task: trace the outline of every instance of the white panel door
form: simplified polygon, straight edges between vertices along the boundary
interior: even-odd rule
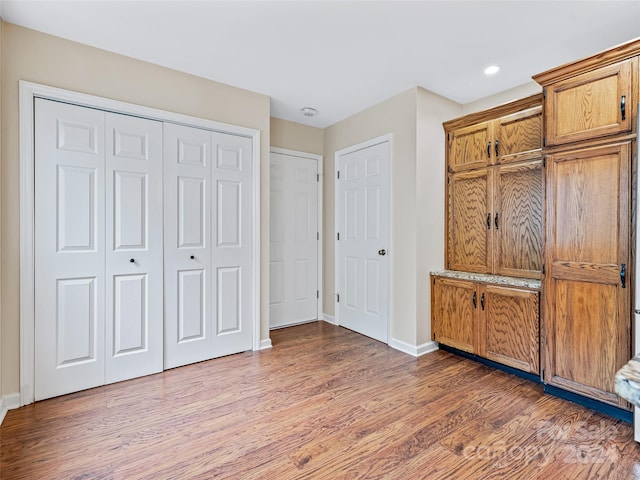
[[[318,188],[317,176],[318,172],[318,160],[271,152],[270,211],[270,327],[278,327],[317,319],[318,313],[318,271],[318,220],[317,216]]]
[[[212,262],[213,356],[221,356],[253,349],[252,299],[253,295],[253,219],[254,192],[252,164],[252,140],[246,137],[214,132],[212,136],[212,175],[213,181],[212,210]]]
[[[104,157],[104,113],[99,111],[36,98],[35,106],[35,313],[35,399],[39,400],[104,384],[105,354],[105,279],[104,268],[105,236]]]
[[[337,182],[338,194],[338,232],[340,237],[337,243],[337,283],[339,298],[337,309],[339,324],[343,326],[383,342],[388,343],[388,300],[389,270],[388,261],[390,209],[390,158],[389,141],[339,156],[340,177]]]
[[[162,166],[163,162],[162,141],[162,122],[106,112],[106,233],[106,384],[162,371],[163,367],[163,270]]]
[[[165,123],[164,128],[165,178],[164,182],[165,212],[165,368],[171,368],[208,359],[213,357],[211,287],[211,131]]]

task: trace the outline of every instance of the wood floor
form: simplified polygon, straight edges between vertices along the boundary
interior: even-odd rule
[[[543,393],[540,386],[449,353],[439,351],[415,359],[368,338],[321,322],[272,331],[273,350],[235,355],[42,402],[9,412],[0,428],[0,479],[270,479],[491,479],[618,479],[640,478],[640,446],[632,440],[632,426]]]

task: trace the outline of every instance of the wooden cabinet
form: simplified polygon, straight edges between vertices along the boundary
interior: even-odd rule
[[[473,272],[488,273],[492,268],[492,237],[491,232],[493,193],[492,182],[493,174],[488,168],[450,175],[449,186],[449,236],[448,240],[449,250],[449,269]]]
[[[544,379],[547,383],[589,396],[604,402],[625,406],[625,402],[619,399],[614,392],[614,374],[630,359],[631,325],[629,272],[630,244],[630,190],[631,142],[613,144],[548,155],[547,182],[548,186],[546,263],[548,272],[545,281],[545,309],[544,348],[546,364]]]
[[[448,172],[447,187],[448,201],[447,224],[447,268],[466,272],[489,273],[529,278],[540,278],[542,262],[543,216],[544,189],[541,157],[542,117],[540,102],[542,98],[538,95],[445,123],[448,141],[447,146]]]
[[[550,85],[545,89],[546,145],[551,146],[573,142],[577,142],[631,131],[634,125],[632,121],[637,102],[633,85],[634,72],[637,68],[637,58],[632,58],[576,75]]]
[[[481,315],[479,323],[479,355],[489,359],[531,373],[539,373],[539,296],[537,292],[517,288],[493,285],[481,286]]]
[[[449,201],[448,268],[461,271],[497,274],[530,278],[541,278],[543,226],[543,209],[544,193],[542,159],[511,164],[452,174],[449,178]]]
[[[445,129],[451,128],[447,132],[448,144],[448,172],[458,172],[486,167],[492,165],[525,160],[539,155],[542,144],[542,106],[537,106],[522,111],[502,116],[493,120],[480,122],[465,126],[456,127],[454,122],[445,123]]]
[[[501,363],[505,365],[531,373],[539,373],[539,292],[520,288],[494,285],[466,280],[462,280],[433,276],[432,284],[433,339],[439,343]]]
[[[529,278],[541,278],[544,229],[544,192],[543,161],[539,158],[535,160],[516,164],[505,165],[495,168],[493,181],[494,191],[492,232],[494,237],[493,248],[495,252],[493,270],[496,274]]]
[[[474,353],[476,316],[477,298],[476,285],[472,282],[443,278],[436,278],[432,283],[432,298],[434,302],[432,310],[433,314],[433,335],[439,342],[469,353]]]
[[[485,167],[491,163],[492,159],[493,126],[492,122],[483,122],[454,130],[449,135],[448,161],[449,171],[456,172],[477,168]]]
[[[629,274],[635,271],[630,243],[636,226],[630,201],[633,197],[631,173],[635,168],[636,136],[639,69],[640,39],[590,57],[534,76],[546,93],[544,104],[546,147],[542,150],[546,158],[546,215],[544,300],[541,333],[545,383],[618,407],[629,409],[630,405],[614,394],[614,375],[631,357],[632,287],[629,282]]]

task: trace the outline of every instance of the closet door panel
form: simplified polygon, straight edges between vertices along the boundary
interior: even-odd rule
[[[214,334],[213,338],[215,357],[253,349],[252,306],[251,293],[253,289],[253,227],[253,174],[252,143],[251,138],[214,132],[212,135],[214,192],[212,200],[214,220],[213,272]]]
[[[171,368],[212,358],[212,334],[213,330],[211,300],[211,195],[210,191],[211,173],[211,132],[195,128],[164,123],[164,152],[165,160],[164,187],[165,209],[164,213],[165,257],[165,368]]]
[[[106,382],[109,383],[162,371],[163,359],[163,295],[162,185],[162,122],[111,113],[106,113],[106,230],[107,234],[106,265],[107,282],[106,293],[106,347],[107,351]]]
[[[39,400],[104,384],[105,352],[105,310],[104,299],[105,283],[104,260],[105,245],[104,214],[105,208],[104,185],[104,112],[42,99],[35,99],[35,257],[35,399]]]

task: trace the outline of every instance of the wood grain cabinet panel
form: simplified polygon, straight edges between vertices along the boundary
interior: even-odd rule
[[[497,167],[495,171],[493,228],[495,256],[494,272],[501,275],[531,278],[541,278],[544,228],[543,216],[544,194],[543,165],[541,158],[530,162]]]
[[[478,300],[475,283],[471,282],[442,278],[436,278],[432,283],[433,287],[432,296],[434,301],[432,310],[433,314],[432,330],[434,338],[439,342],[469,353],[473,353],[475,348],[475,328],[477,313],[477,304]]]
[[[545,382],[612,404],[627,407],[614,393],[614,373],[630,359],[631,325],[629,271],[630,246],[631,142],[575,150],[547,156],[547,203],[546,260],[544,333],[543,346],[546,363]]]
[[[467,280],[462,280],[432,276],[432,325],[433,339],[440,344],[480,356],[529,373],[540,373],[539,353],[539,295],[537,291],[520,288],[493,285]]]
[[[484,122],[455,130],[449,133],[448,158],[450,172],[458,172],[487,166],[492,162],[493,134],[493,126],[492,122]]]
[[[492,267],[492,238],[491,234],[492,190],[492,172],[487,168],[474,171],[454,174],[450,176],[449,185],[449,237],[448,241],[449,251],[449,268],[456,270],[484,273],[490,272]]]
[[[495,121],[495,135],[494,154],[496,157],[496,163],[502,164],[507,163],[526,160],[533,158],[539,158],[542,145],[542,106],[505,116]]]
[[[539,373],[539,296],[538,292],[503,286],[488,285],[482,287],[480,296],[481,300],[480,335],[480,355],[494,361],[531,373]]]
[[[447,139],[448,185],[447,245],[446,249],[447,269],[481,273],[491,273],[528,278],[541,278],[543,233],[543,209],[544,193],[541,156],[542,146],[542,97],[538,95],[444,123]]]
[[[550,146],[582,141],[631,131],[633,127],[632,119],[637,101],[632,87],[633,69],[637,67],[637,58],[632,58],[621,62],[606,66],[554,83],[546,88],[545,106],[546,114],[546,145]]]

